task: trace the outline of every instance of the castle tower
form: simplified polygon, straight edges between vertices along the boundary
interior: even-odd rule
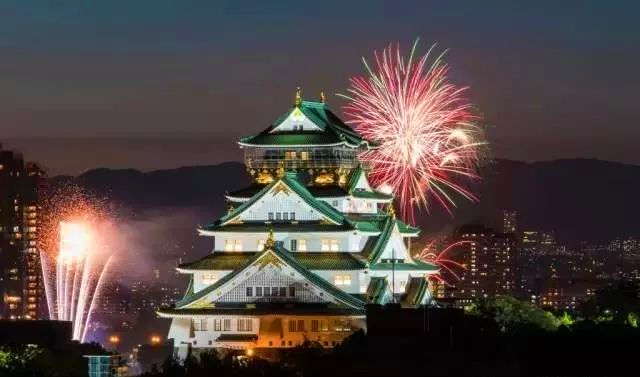
[[[245,189],[227,194],[228,212],[217,220],[198,229],[200,236],[212,237],[213,252],[200,260],[180,265],[178,272],[191,275],[190,283],[183,299],[158,311],[159,316],[172,319],[169,337],[174,339],[177,355],[184,358],[189,346],[195,351],[211,348],[244,349],[257,350],[294,347],[308,339],[324,347],[333,347],[353,332],[366,327],[364,307],[368,303],[382,304],[394,301],[406,307],[423,306],[430,298],[427,276],[437,272],[436,266],[412,259],[408,239],[418,236],[419,230],[402,222],[389,210],[393,196],[378,191],[370,185],[365,170],[358,162],[357,154],[375,145],[361,137],[329,110],[324,102],[304,101],[298,91],[292,108],[261,133],[240,140],[251,182]]]

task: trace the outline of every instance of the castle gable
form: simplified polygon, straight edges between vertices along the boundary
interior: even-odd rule
[[[182,300],[175,305],[179,308],[193,309],[198,308],[214,308],[217,303],[247,303],[280,302],[329,303],[359,309],[364,303],[334,286],[317,275],[312,273],[290,256],[280,243],[274,243],[270,239],[271,245],[267,245],[265,252],[257,254],[246,262],[244,266],[227,275],[212,285]]]

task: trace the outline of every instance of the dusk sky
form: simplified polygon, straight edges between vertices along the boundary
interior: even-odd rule
[[[317,98],[322,89],[328,94],[329,105],[338,113],[343,102],[333,94],[345,91],[350,76],[364,72],[360,57],[370,58],[373,51],[397,40],[408,49],[415,38],[420,36],[422,53],[435,41],[440,49],[446,49],[453,82],[470,86],[469,97],[485,118],[493,157],[532,161],[576,157],[596,158],[640,164],[638,114],[640,75],[640,1],[421,1],[417,2],[279,1],[230,2],[226,6],[213,1],[155,1],[3,1],[0,5],[0,140],[6,147],[22,149],[28,159],[37,160],[54,173],[76,173],[99,166],[153,169],[200,164],[213,164],[241,157],[234,142],[238,137],[260,131],[291,106],[296,85],[301,86],[305,97]]]

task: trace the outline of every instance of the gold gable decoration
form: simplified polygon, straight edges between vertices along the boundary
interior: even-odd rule
[[[267,265],[272,264],[276,267],[280,269],[282,269],[284,265],[282,261],[278,258],[271,252],[267,252],[266,254],[253,264],[253,266],[258,266],[258,270],[261,270],[267,266]]]
[[[268,172],[264,171],[259,173],[258,173],[255,178],[256,182],[259,184],[267,184],[272,183],[274,179],[273,175]]]
[[[273,197],[281,192],[282,192],[286,195],[289,196],[291,192],[291,191],[288,186],[287,186],[282,182],[275,186],[275,187],[272,192]]]

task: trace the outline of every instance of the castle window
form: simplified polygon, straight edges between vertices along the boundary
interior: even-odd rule
[[[271,296],[276,297],[279,295],[279,287],[271,287]]]
[[[339,204],[338,200],[333,200],[332,202],[332,206],[334,207],[338,207],[338,202]]]
[[[192,324],[194,331],[207,331],[207,320],[205,319],[192,319]]]
[[[283,220],[287,221],[288,219],[288,212],[283,212]]]
[[[339,247],[338,240],[332,239],[331,240],[327,239],[323,239],[322,241],[321,239],[321,251],[338,251]]]
[[[281,219],[281,212],[276,212],[276,221],[280,221]]]
[[[214,331],[222,331],[222,319],[214,319]]]
[[[352,331],[351,330],[351,321],[348,319],[337,319],[339,320],[335,320],[335,331],[342,332]]]
[[[206,285],[210,285],[216,282],[217,279],[216,278],[215,274],[203,274],[202,277],[202,284]]]
[[[237,330],[240,331],[252,331],[252,320],[250,319],[238,319],[237,322]]]
[[[224,319],[223,322],[223,331],[231,331],[231,320],[229,319]]]
[[[252,297],[253,295],[253,287],[246,287],[246,296],[248,297]]]
[[[305,321],[303,320],[298,320],[297,323],[297,331],[300,332],[304,332],[305,330]]]
[[[318,332],[319,330],[319,321],[317,320],[312,320],[311,323],[311,332]]]
[[[225,251],[242,251],[242,240],[232,240],[226,239],[225,242]]]
[[[297,251],[297,240],[293,239],[291,241],[291,246],[290,248],[292,252],[293,250],[293,252]]]
[[[256,297],[261,297],[263,292],[262,289],[262,287],[256,287]]]
[[[336,275],[334,279],[334,284],[337,286],[347,286],[351,285],[351,276],[349,275]]]
[[[286,287],[279,287],[279,295],[283,297],[286,297],[286,293],[287,293]]]
[[[309,152],[307,151],[302,151],[301,154],[301,159],[304,160],[308,160],[309,158]]]
[[[264,287],[264,288],[263,292],[265,297],[269,297],[271,292],[270,289],[270,287]]]
[[[274,213],[273,212],[269,212],[268,215],[268,220],[273,221],[274,217]]]
[[[295,320],[290,319],[288,322],[288,331],[291,332],[296,332],[296,324]]]
[[[290,286],[289,289],[289,296],[291,297],[295,297],[295,286]]]

